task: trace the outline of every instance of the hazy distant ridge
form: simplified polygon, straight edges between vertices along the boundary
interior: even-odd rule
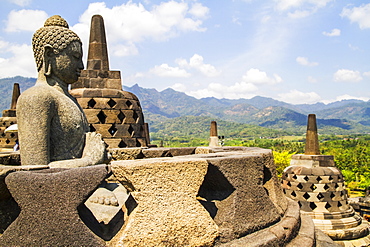
[[[319,127],[323,132],[334,133],[366,133],[370,132],[370,102],[366,102],[358,100],[345,100],[331,103],[326,105],[322,103],[310,104],[303,104],[295,105],[265,97],[257,96],[250,99],[219,99],[212,97],[197,99],[195,98],[169,88],[160,92],[155,89],[142,88],[136,84],[131,87],[124,86],[124,90],[132,92],[139,98],[144,111],[146,121],[156,128],[155,126],[166,121],[176,122],[176,118],[187,116],[197,116],[203,119],[209,119],[222,120],[232,122],[257,125],[263,127],[294,132],[304,132],[307,119],[307,114],[312,113],[317,115]],[[10,105],[13,83],[19,83],[22,92],[34,84],[36,80],[35,78],[26,78],[18,76],[19,77],[0,79],[0,89],[4,96],[0,98],[0,110],[8,109]]]

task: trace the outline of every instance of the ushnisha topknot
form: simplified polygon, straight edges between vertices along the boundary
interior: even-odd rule
[[[43,63],[43,59],[44,47],[49,44],[53,49],[54,53],[57,54],[68,46],[71,42],[75,41],[79,41],[81,44],[81,41],[77,34],[70,30],[67,21],[58,15],[55,15],[50,17],[45,21],[44,26],[36,31],[33,36],[32,41],[34,56],[36,63],[38,72],[42,67]]]

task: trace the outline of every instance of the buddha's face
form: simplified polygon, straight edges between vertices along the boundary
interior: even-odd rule
[[[66,48],[59,53],[55,54],[54,67],[52,73],[61,80],[68,84],[71,84],[77,81],[81,71],[84,67],[82,60],[82,47],[79,41],[75,41],[70,43]]]

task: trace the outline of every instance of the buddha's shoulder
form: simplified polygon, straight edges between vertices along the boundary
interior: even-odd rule
[[[26,102],[33,103],[38,102],[53,101],[57,100],[58,95],[56,94],[56,90],[51,87],[47,85],[39,84],[37,84],[32,87],[26,90],[22,93],[21,94],[18,100],[18,101],[22,102]]]

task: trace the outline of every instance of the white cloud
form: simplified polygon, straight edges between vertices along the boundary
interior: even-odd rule
[[[261,71],[258,69],[252,68],[248,70],[242,78],[242,82],[254,84],[264,84],[271,85],[282,82],[282,78],[279,75],[275,74],[271,77],[268,76],[266,72]]]
[[[335,72],[333,76],[333,80],[337,82],[357,82],[362,80],[361,74],[359,71],[355,71],[346,69],[339,69],[339,70]]]
[[[276,4],[276,9],[279,11],[293,11],[288,13],[288,16],[292,18],[303,18],[308,16],[314,13],[320,8],[323,8],[330,2],[334,0],[275,0]]]
[[[7,23],[5,30],[5,31],[10,32],[29,31],[33,32],[43,26],[44,23],[48,16],[46,12],[39,10],[29,10],[24,9],[17,11],[13,10],[9,13]]]
[[[124,44],[117,44],[110,46],[112,47],[112,51],[113,55],[117,56],[118,57],[128,56],[132,55],[136,55],[139,53],[137,47],[132,43],[131,43]]]
[[[282,82],[281,77],[276,74],[270,77],[264,72],[257,69],[252,68],[245,73],[242,77],[240,82],[236,82],[235,84],[231,85],[227,85],[219,83],[211,83],[205,88],[188,92],[186,93],[197,98],[211,97],[222,98],[236,99],[243,98],[250,98],[256,95],[256,93],[261,85],[271,85]]]
[[[370,77],[370,71],[366,72],[365,73],[364,71],[363,76]]]
[[[31,2],[31,0],[10,0],[8,1],[22,7],[29,5]]]
[[[209,9],[201,4],[202,3],[194,3],[191,8],[190,7],[189,14],[190,14],[197,18],[204,19],[208,17],[209,13]]]
[[[274,0],[276,1],[278,10],[282,10],[282,11],[296,8],[300,8],[310,6],[308,7],[320,8],[325,7],[327,3],[328,3],[334,0]]]
[[[169,87],[177,91],[184,92],[185,92],[187,88],[184,84],[180,83],[177,83]]]
[[[336,101],[338,101],[350,99],[355,99],[359,100],[368,101],[370,98],[366,97],[361,97],[351,96],[347,94],[339,96],[336,97]]]
[[[310,104],[318,102],[322,99],[321,98],[317,93],[313,92],[310,92],[306,93],[293,89],[295,90],[291,90],[287,93],[279,94],[279,100],[289,103],[294,104]]]
[[[195,54],[189,59],[189,63],[186,59],[177,59],[176,62],[180,67],[185,68],[191,68],[196,70],[200,72],[204,75],[208,77],[213,77],[218,76],[221,72],[216,69],[213,65],[204,63],[204,59],[201,55]]]
[[[27,77],[36,77],[37,73],[36,66],[33,57],[32,50],[31,46],[25,44],[21,45],[13,44],[2,41],[0,41],[0,53],[9,53],[12,55],[8,58],[0,57],[0,78],[12,77],[19,75]]]
[[[150,73],[154,74],[161,77],[189,77],[191,74],[187,72],[183,69],[181,69],[178,67],[171,67],[167,64],[162,64],[159,66],[155,66],[154,68],[150,69]]]
[[[351,22],[352,23],[356,23],[359,25],[360,29],[365,29],[370,28],[370,3],[368,4],[363,4],[359,7],[347,8],[348,7],[343,8],[341,15],[341,17],[347,17]]]
[[[312,12],[307,10],[302,11],[300,10],[296,10],[296,11],[288,13],[288,16],[291,18],[295,19],[304,18],[312,14]]]
[[[341,95],[336,97],[335,99],[329,100],[323,100],[322,102],[326,104],[327,104],[338,101],[344,100],[355,99],[359,100],[366,101],[370,100],[370,98],[366,97],[359,97],[353,96],[346,94],[345,95]]]
[[[316,66],[319,64],[316,62],[310,62],[309,63],[308,58],[304,57],[297,57],[296,60],[297,63],[304,66]]]
[[[92,15],[99,14],[103,16],[106,30],[109,35],[108,40],[110,44],[118,43],[128,43],[123,45],[133,47],[133,44],[143,41],[147,39],[159,41],[167,40],[180,34],[186,32],[202,32],[207,29],[202,27],[203,21],[208,15],[209,9],[201,4],[197,3],[178,2],[174,1],[162,2],[157,5],[153,5],[151,9],[146,9],[144,5],[130,1],[109,9],[104,2],[98,2],[89,4],[88,9],[80,16],[79,23],[70,28],[80,35],[85,44],[88,40],[90,23]]]
[[[197,98],[213,97],[220,98],[236,99],[243,98],[250,98],[256,95],[254,93],[258,89],[254,84],[250,83],[242,82],[238,82],[231,86],[224,85],[219,83],[210,83],[207,88],[201,89],[200,90],[187,92],[187,94]]]
[[[325,32],[324,30],[323,35],[331,37],[336,36],[340,36],[341,34],[341,30],[339,29],[332,29],[331,32]]]

